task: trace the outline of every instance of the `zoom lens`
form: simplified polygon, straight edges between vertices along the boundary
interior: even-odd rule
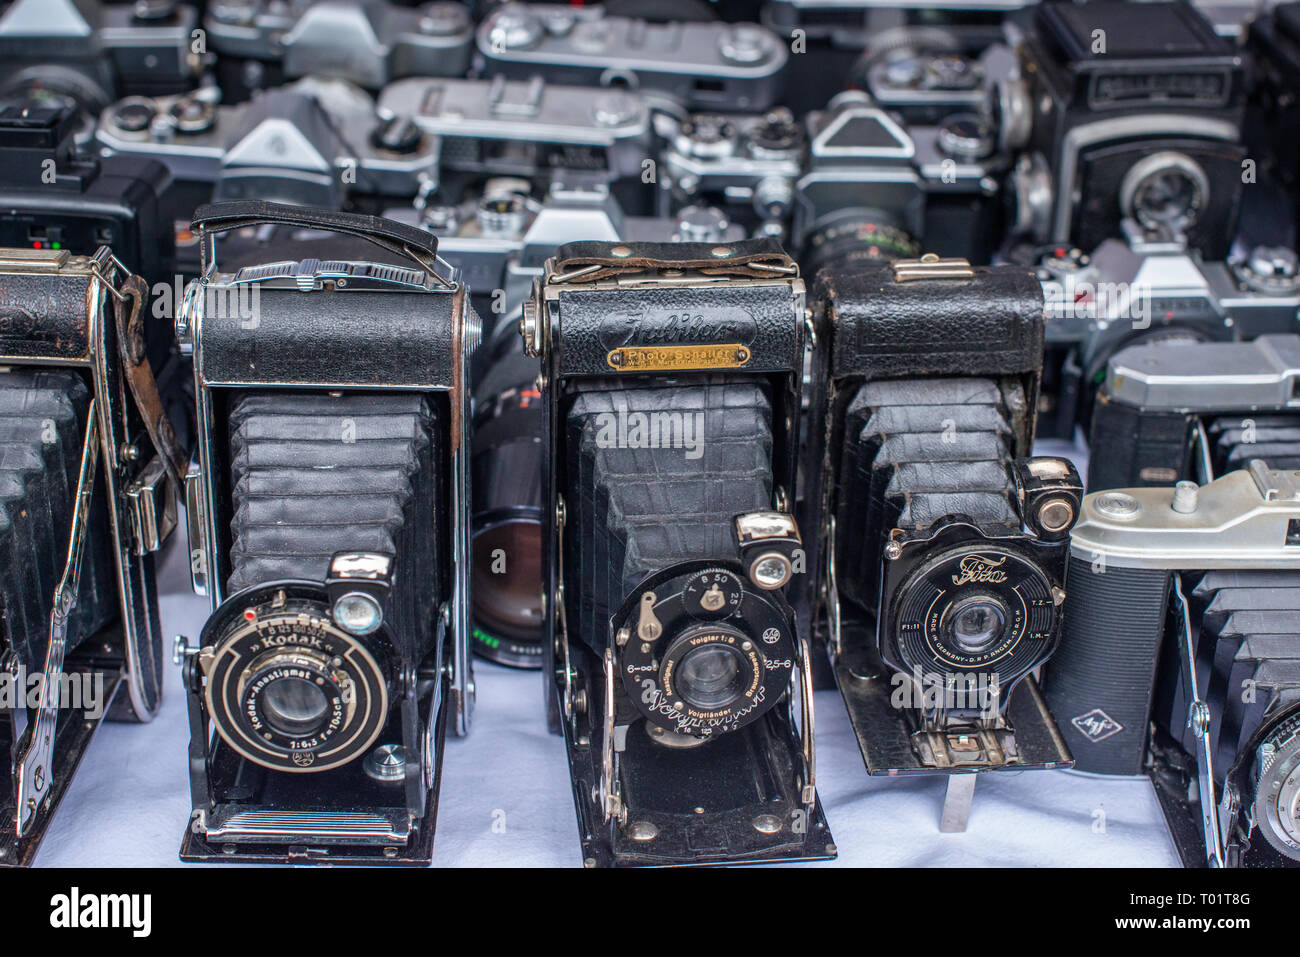
[[[968,653],[978,654],[988,649],[1001,638],[1007,619],[1007,613],[1004,605],[996,599],[988,596],[973,596],[960,600],[952,606],[948,626],[949,636],[954,643]]]
[[[539,668],[542,662],[543,585],[541,513],[541,435],[543,423],[540,393],[533,387],[539,368],[537,360],[514,351],[499,357],[487,371],[475,395],[481,412],[475,417],[475,439],[472,468],[473,511],[472,538],[473,649],[482,657],[512,667]]]
[[[746,682],[744,657],[732,645],[712,644],[695,648],[681,659],[677,673],[677,686],[679,694],[691,706],[704,710],[714,710],[733,703],[743,690]]]
[[[808,274],[812,274],[829,265],[848,266],[861,261],[886,261],[917,257],[921,247],[908,232],[897,225],[892,216],[880,210],[855,208],[838,211],[819,222],[809,234],[802,259],[806,262]]]

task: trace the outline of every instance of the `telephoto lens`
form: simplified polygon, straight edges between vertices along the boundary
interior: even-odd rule
[[[816,401],[825,418],[826,447],[813,455],[829,462],[823,496],[807,496],[802,526],[822,528],[826,537],[823,635],[870,774],[962,772],[1068,766],[1070,755],[1030,673],[1050,657],[1059,639],[1065,580],[1066,537],[1077,516],[1082,487],[1075,468],[1065,459],[1029,456],[1043,342],[1043,299],[1034,273],[1016,266],[972,267],[965,260],[928,257],[826,269],[820,274],[815,295],[819,337],[826,343],[825,372],[813,377],[832,386]],[[945,829],[963,828],[968,806],[947,808]]]
[[[129,273],[106,246],[87,257],[52,249],[0,249],[0,515],[0,653],[4,732],[12,757],[11,772],[0,779],[0,865],[29,864],[102,716],[145,723],[158,712],[162,691],[162,643],[154,558],[177,523],[176,499],[184,471],[184,457],[160,396],[149,357],[166,338],[166,327],[150,321],[145,282]]]
[[[474,449],[472,464],[473,510],[473,648],[476,654],[500,664],[524,668],[542,667],[543,580],[542,575],[542,477],[541,472],[544,413],[537,384],[540,367],[537,359],[524,354],[520,337],[511,334],[501,342],[505,352],[493,358],[475,392]]]
[[[444,734],[467,732],[470,705],[468,497],[468,365],[480,333],[455,272],[437,257],[436,240],[414,229],[373,217],[264,203],[201,206],[194,221],[205,255],[204,281],[188,287],[177,333],[194,358],[200,445],[187,479],[187,510],[196,589],[209,596],[212,611],[196,645],[182,656],[197,760],[191,763],[193,814],[182,847],[183,860],[269,862],[305,858],[314,862],[421,864],[430,861]],[[268,262],[223,272],[212,258],[213,235],[224,231],[272,225],[334,232],[354,239],[357,255],[375,246],[409,265],[359,259]]]
[[[795,615],[812,585],[798,523],[792,513],[806,351],[811,349],[803,318],[804,288],[797,267],[772,239],[730,244],[570,243],[549,261],[520,324],[526,347],[542,359],[546,499],[544,535],[546,688],[553,728],[565,735],[587,866],[748,863],[834,856],[835,850],[815,792],[809,647]]]

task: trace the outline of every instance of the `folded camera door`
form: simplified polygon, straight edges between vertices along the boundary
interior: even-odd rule
[[[162,406],[148,358],[146,286],[103,247],[92,256],[73,256],[62,250],[0,249],[0,601],[0,673],[9,687],[0,706],[0,735],[13,762],[0,787],[0,864],[28,864],[105,709],[115,718],[147,722],[156,714],[163,685],[154,555],[176,524],[176,499],[185,462]]]
[[[1098,491],[1084,498],[1080,522],[1071,534],[1071,587],[1062,649],[1048,667],[1046,694],[1081,769],[1099,774],[1149,774],[1184,866],[1300,866],[1300,487],[1297,473],[1258,459],[1205,485],[1183,480],[1173,487]]]
[[[857,264],[822,272],[816,297],[827,368],[812,377],[829,385],[817,402],[826,412],[825,445],[811,456],[828,464],[819,515],[805,517],[804,528],[820,527],[827,543],[822,567],[825,633],[836,676],[869,771],[874,774],[960,772],[1069,766],[1070,756],[1030,674],[1052,654],[1059,636],[1067,534],[1077,514],[1082,485],[1073,466],[1065,459],[1029,457],[1043,341],[1043,303],[1034,274],[1018,267],[971,267],[965,260],[928,257],[885,264]],[[964,828],[964,817],[944,823],[947,830]]]
[[[181,849],[184,860],[421,864],[430,861],[445,730],[467,733],[472,693],[468,641],[469,569],[468,361],[479,340],[478,324],[455,273],[438,258],[433,237],[379,218],[258,202],[201,206],[194,220],[206,257],[203,278],[188,286],[177,334],[194,358],[200,446],[187,478],[187,509],[195,589],[210,596],[212,613],[195,648],[181,647],[190,714],[192,818]],[[359,240],[357,254],[386,258],[267,262],[223,273],[213,259],[214,234],[263,223],[326,230]]]
[[[811,585],[798,526],[792,514],[805,351],[804,288],[796,266],[772,239],[722,245],[583,242],[560,247],[525,307],[521,328],[530,352],[541,355],[545,424],[544,511],[546,690],[551,727],[565,735],[585,863],[589,866],[745,863],[834,856],[835,850],[816,795],[809,647],[794,610]]]

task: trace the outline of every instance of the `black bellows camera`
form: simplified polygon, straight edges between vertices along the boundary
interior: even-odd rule
[[[1185,866],[1300,866],[1300,489],[1294,469],[1274,469],[1260,458],[1207,484],[1184,481],[1173,487],[1124,489],[1089,493],[1071,540],[1071,583],[1062,648],[1049,667],[1046,693],[1080,769],[1104,774],[1149,774]]]
[[[812,347],[805,324],[804,287],[795,264],[771,239],[732,244],[570,243],[550,260],[520,323],[527,347],[543,359],[544,440],[547,697],[552,726],[565,734],[585,861],[589,866],[749,862],[835,856],[815,790],[808,641],[796,623],[795,607],[811,584],[793,506],[805,354]]]
[[[469,585],[468,362],[480,335],[464,289],[427,234],[374,217],[260,203],[201,206],[194,221],[206,254],[203,279],[189,284],[177,335],[193,352],[200,444],[187,481],[187,510],[196,590],[209,595],[213,612],[185,663],[191,725],[192,820],[181,851],[186,860],[418,863],[430,860],[445,728],[467,732],[472,694],[468,639]],[[221,273],[210,251],[216,233],[264,224],[328,231],[375,244],[356,247],[389,260],[272,261]]]
[[[184,459],[162,405],[147,355],[160,330],[147,324],[147,288],[104,247],[89,257],[58,250],[0,249],[0,563],[0,675],[7,686],[0,709],[0,737],[13,762],[0,787],[0,864],[28,864],[102,715],[147,722],[158,710],[162,688],[162,643],[153,557],[176,524],[176,500]]]
[[[828,552],[821,561],[827,637],[836,675],[870,773],[886,774],[1063,766],[1070,760],[1030,673],[1052,655],[1058,641],[1065,580],[1066,541],[1082,492],[1078,474],[1066,459],[1029,457],[1043,338],[1043,300],[1033,273],[1015,266],[971,267],[965,260],[928,256],[885,264],[857,264],[820,273],[814,298],[826,367],[812,378],[829,384],[817,403],[825,411],[824,448],[811,458],[827,463],[822,496],[810,496],[805,528],[821,528]]]

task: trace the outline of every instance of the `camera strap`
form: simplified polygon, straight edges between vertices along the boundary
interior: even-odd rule
[[[798,275],[798,268],[775,240],[760,239],[728,243],[677,243],[578,241],[561,246],[547,271],[549,283],[588,283],[628,274],[664,269],[693,271],[712,278],[786,278]]]
[[[142,315],[147,289],[143,280],[136,275],[128,275],[112,298],[119,352],[124,365],[125,376],[148,435],[168,474],[179,490],[185,471],[186,457],[177,440],[174,429],[167,415],[147,356]]]

